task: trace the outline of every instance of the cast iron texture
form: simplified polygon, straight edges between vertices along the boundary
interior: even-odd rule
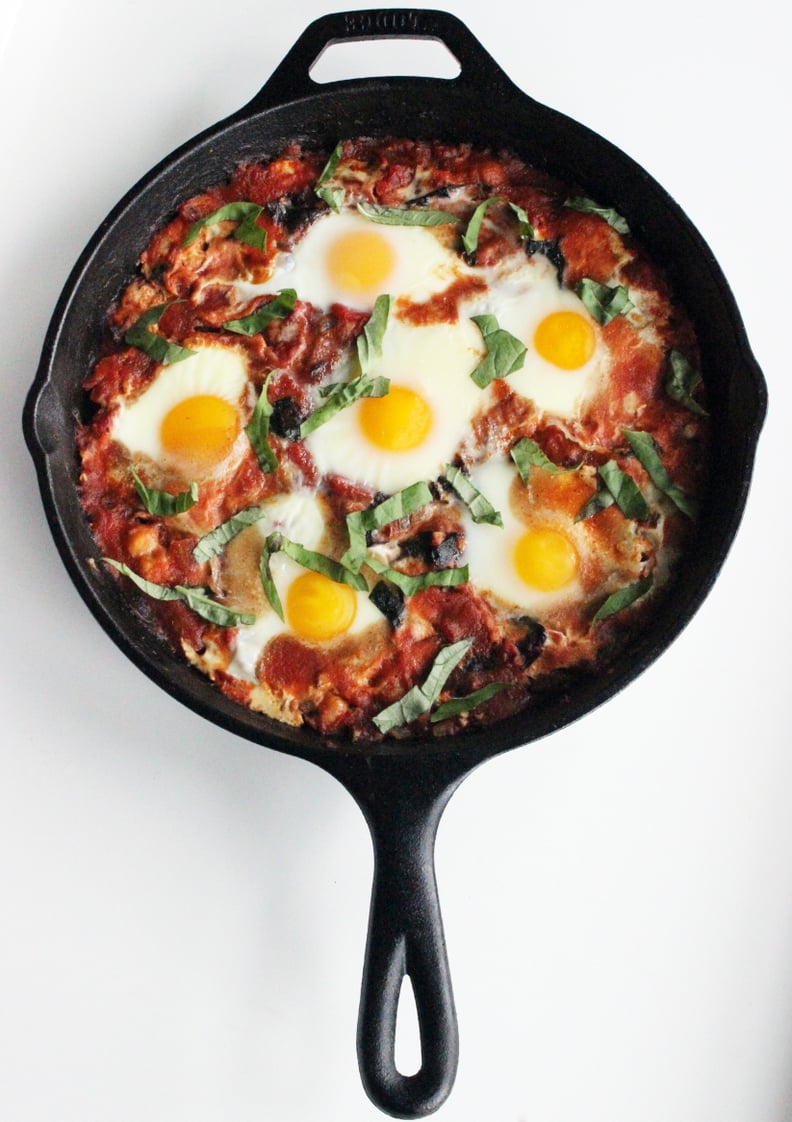
[[[434,10],[388,9],[331,14],[310,25],[250,104],[176,150],[133,187],[101,225],[75,266],[55,309],[34,383],[25,406],[24,427],[53,536],[74,583],[101,625],[139,668],[182,703],[221,726],[258,743],[314,762],[338,778],[358,802],[370,827],[376,860],[358,1029],[358,1055],[363,1083],[372,1101],[394,1117],[417,1118],[435,1111],[450,1093],[457,1068],[458,1034],[433,864],[434,841],[441,812],[460,781],[484,759],[568,725],[627,685],[670,645],[703,601],[725,558],[741,518],[766,405],[766,391],[727,282],[700,234],[666,192],[627,155],[583,126],[531,99],[510,81],[467,28],[454,15]],[[539,701],[532,709],[488,729],[473,729],[446,742],[418,739],[383,745],[338,745],[303,729],[293,729],[234,705],[132,616],[114,578],[91,562],[97,551],[79,504],[74,428],[87,406],[80,386],[96,358],[104,312],[134,272],[139,252],[182,200],[225,178],[239,161],[273,156],[290,140],[331,149],[341,136],[399,135],[509,149],[618,210],[666,273],[694,320],[699,337],[713,423],[712,487],[705,499],[697,540],[676,588],[652,624],[602,674]],[[333,42],[397,37],[428,38],[442,41],[461,64],[456,79],[394,77],[316,84],[308,73],[324,49]],[[423,1066],[414,1076],[403,1076],[394,1065],[394,1043],[398,996],[405,974],[413,985],[420,1027]]]

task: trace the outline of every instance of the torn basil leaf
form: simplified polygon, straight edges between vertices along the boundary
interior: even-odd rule
[[[692,520],[696,519],[698,506],[697,502],[686,494],[679,486],[673,483],[661,459],[658,447],[650,434],[646,432],[623,429],[622,432],[627,439],[631,449],[644,468],[659,491],[668,497],[677,509]]]
[[[371,378],[366,374],[362,374],[357,378],[349,382],[334,383],[326,388],[323,394],[325,401],[300,424],[300,437],[304,438],[331,419],[342,410],[364,397],[381,397],[387,395],[390,384],[389,379],[382,377]]]
[[[162,365],[169,365],[183,360],[196,352],[192,350],[170,342],[162,336],[152,332],[150,328],[157,324],[173,301],[169,301],[153,307],[144,312],[126,332],[124,338],[126,343],[143,351],[150,357]]]
[[[368,591],[368,585],[364,577],[358,572],[353,571],[341,563],[315,551],[307,549],[300,544],[292,541],[276,531],[268,536],[266,543],[267,550],[271,553],[281,551],[305,568],[318,573],[337,583],[345,584],[358,591]]]
[[[483,389],[490,385],[493,380],[504,377],[521,369],[525,362],[526,347],[519,339],[499,327],[496,317],[488,313],[471,317],[481,331],[487,354],[471,373],[471,377],[477,386]]]
[[[197,483],[191,482],[188,491],[182,492],[176,494],[147,487],[140,478],[133,466],[130,470],[135,488],[147,512],[153,515],[167,517],[183,513],[190,509],[196,502],[198,498],[198,488]]]
[[[476,253],[478,246],[478,240],[483,219],[487,209],[494,203],[502,203],[508,205],[517,216],[519,223],[519,233],[521,238],[528,239],[533,239],[535,235],[533,228],[524,209],[506,199],[496,195],[488,198],[478,205],[472,215],[462,239],[463,248],[469,257]]]
[[[229,608],[210,597],[205,589],[182,585],[166,586],[149,581],[141,577],[123,563],[104,556],[104,561],[129,578],[142,591],[151,598],[162,601],[181,601],[203,618],[222,627],[232,627],[240,625],[251,625],[256,618],[252,613],[239,612]]]
[[[319,177],[315,186],[315,191],[331,179],[332,179],[342,156],[343,148],[343,141],[339,141],[327,161]]]
[[[380,732],[385,733],[393,729],[411,723],[423,714],[428,712],[441,693],[447,679],[469,650],[473,642],[473,638],[466,638],[444,648],[438,653],[422,686],[414,686],[400,699],[383,710],[372,719]]]
[[[602,218],[618,233],[629,234],[629,227],[625,219],[614,209],[600,206],[588,197],[576,196],[565,199],[564,206],[582,213],[590,213]]]
[[[446,211],[426,206],[409,206],[401,207],[383,206],[359,202],[356,207],[359,213],[370,220],[379,224],[399,226],[416,226],[429,227],[458,223],[458,218]]]
[[[368,554],[363,560],[376,574],[391,582],[406,596],[413,596],[419,591],[429,587],[454,587],[467,583],[469,579],[469,570],[467,565],[453,568],[433,569],[413,576],[405,574],[386,565]]]
[[[514,683],[499,682],[495,681],[486,685],[464,697],[450,699],[439,706],[430,716],[430,723],[436,723],[472,710],[500,692],[514,687]]]
[[[244,509],[216,527],[200,538],[193,550],[193,558],[200,563],[207,561],[221,554],[227,544],[243,530],[247,527],[256,523],[266,514],[267,505],[254,505]]]
[[[283,606],[272,576],[270,567],[271,551],[269,547],[269,541],[274,535],[270,535],[266,540],[259,561],[259,570],[262,587],[269,604],[281,620],[285,621]]]
[[[286,318],[293,310],[297,297],[296,291],[292,289],[282,289],[275,298],[262,305],[254,312],[247,316],[237,319],[227,321],[222,325],[223,329],[246,336],[252,336],[261,332],[273,320]]]
[[[344,203],[345,195],[344,189],[340,187],[334,188],[324,186],[328,181],[332,179],[342,156],[343,142],[338,142],[317,181],[315,188],[315,194],[327,204],[335,213],[340,213]]]
[[[527,485],[529,481],[531,467],[538,467],[552,474],[557,474],[566,470],[550,460],[535,441],[526,437],[516,442],[510,450],[510,455],[516,466],[523,481]]]
[[[371,314],[364,327],[363,332],[357,339],[357,349],[360,367],[363,374],[367,374],[373,359],[382,353],[382,344],[389,316],[391,304],[391,297],[385,293],[376,298]]]
[[[589,278],[583,278],[576,287],[576,291],[587,310],[597,322],[604,326],[611,322],[619,314],[625,315],[635,307],[629,297],[628,289],[621,285],[609,286],[596,282]]]
[[[267,231],[256,224],[256,220],[263,210],[261,206],[250,202],[238,201],[227,204],[195,222],[190,226],[182,243],[182,247],[187,247],[195,241],[206,226],[225,221],[234,221],[239,224],[232,235],[234,239],[249,245],[263,252],[266,250],[267,238]]]
[[[453,465],[447,465],[444,471],[445,478],[459,497],[469,509],[472,518],[475,523],[488,523],[499,527],[503,526],[502,516],[473,484],[468,477],[460,468]]]
[[[273,409],[268,399],[268,386],[274,371],[270,371],[265,380],[250,420],[245,429],[262,471],[268,474],[278,468],[277,458],[267,439],[269,433],[270,421]]]
[[[707,412],[693,396],[696,389],[702,382],[702,377],[698,369],[680,352],[676,350],[671,350],[668,357],[668,365],[664,385],[665,390],[668,396],[691,411],[701,416],[708,416]]]
[[[628,607],[649,592],[653,583],[652,577],[650,576],[622,588],[610,595],[604,602],[592,618],[592,624],[599,622]]]
[[[341,559],[341,563],[358,571],[365,558],[367,550],[367,534],[415,512],[432,501],[432,493],[427,483],[420,481],[384,500],[373,507],[347,515],[346,521],[350,544],[345,554]]]
[[[341,214],[345,199],[345,192],[343,188],[329,188],[321,187],[316,189],[315,193],[321,199],[337,214]]]
[[[602,487],[587,501],[575,518],[575,522],[582,521],[592,517],[601,511],[608,508],[613,505],[615,501],[614,497],[607,488]]]
[[[648,519],[650,512],[648,504],[634,480],[626,473],[621,470],[616,462],[612,460],[602,465],[598,470],[598,474],[625,517],[642,521]]]

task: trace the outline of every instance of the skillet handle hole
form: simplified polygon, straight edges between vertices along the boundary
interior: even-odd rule
[[[396,1070],[403,1076],[415,1075],[422,1067],[422,1058],[417,1010],[414,991],[409,974],[405,974],[402,980],[397,1007],[394,1049],[394,1059]]]
[[[308,72],[312,80],[321,84],[341,80],[371,77],[404,76],[449,79],[457,78],[461,71],[459,62],[446,46],[438,40],[425,39],[409,41],[384,39],[376,40],[340,42],[331,43],[318,57]]]

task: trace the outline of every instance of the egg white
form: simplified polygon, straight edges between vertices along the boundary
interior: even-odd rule
[[[370,375],[389,378],[392,384],[406,387],[421,395],[432,411],[432,426],[424,442],[410,450],[392,451],[377,447],[366,438],[360,424],[360,401],[344,409],[308,436],[305,441],[321,474],[335,473],[383,492],[392,493],[420,480],[433,480],[451,459],[469,431],[471,419],[489,398],[469,376],[484,354],[481,332],[470,320],[461,319],[457,322],[415,326],[392,316],[385,331],[381,353],[371,364]]]
[[[273,531],[281,531],[284,536],[308,549],[321,552],[326,534],[325,517],[320,501],[313,493],[300,491],[276,497],[270,504],[266,516],[256,523],[256,528],[263,541]],[[252,624],[238,629],[235,652],[228,668],[229,673],[247,682],[257,682],[256,667],[267,644],[280,634],[297,634],[277,614],[270,606],[266,605]],[[270,556],[270,573],[284,605],[290,584],[308,570],[282,552],[277,552]],[[359,634],[373,624],[382,623],[383,617],[364,592],[353,589],[356,601],[355,618],[343,637]]]
[[[326,309],[333,303],[340,303],[359,311],[370,310],[378,294],[387,293],[394,297],[405,295],[416,301],[425,301],[432,295],[447,288],[457,276],[471,271],[457,253],[443,243],[443,234],[430,227],[391,226],[373,222],[356,211],[344,211],[339,214],[330,212],[315,220],[291,251],[277,257],[272,275],[262,284],[237,285],[237,295],[241,300],[250,299],[261,293],[273,293],[285,288],[294,288],[299,299]],[[328,256],[337,238],[359,231],[376,232],[392,249],[395,261],[390,274],[369,291],[348,290],[339,279],[331,276],[327,266]]]
[[[208,345],[197,347],[191,344],[194,353],[181,361],[160,367],[152,381],[139,396],[129,403],[122,403],[114,419],[111,436],[131,453],[146,456],[165,468],[179,468],[180,464],[162,445],[160,434],[163,421],[169,412],[182,401],[198,395],[213,395],[223,399],[240,411],[240,435],[228,458],[216,466],[211,474],[218,474],[226,469],[228,462],[246,443],[243,418],[249,410],[246,401],[249,385],[247,365],[242,352],[228,348]]]
[[[503,521],[502,527],[484,523],[474,523],[468,512],[464,516],[466,547],[466,561],[469,567],[470,579],[474,585],[540,620],[550,610],[583,594],[577,576],[560,590],[546,591],[533,588],[524,581],[514,566],[514,553],[518,541],[529,526],[515,512],[512,500],[514,486],[524,486],[512,461],[498,457],[489,460],[471,472],[471,481],[500,513]],[[554,526],[552,512],[541,512],[536,525],[556,527],[571,540],[580,554],[582,542],[579,535],[567,516],[560,516]]]
[[[491,314],[495,316],[499,326],[519,339],[527,348],[523,368],[507,376],[507,382],[512,390],[533,402],[539,412],[569,420],[576,419],[600,388],[604,371],[605,349],[596,324],[575,292],[559,286],[555,268],[545,256],[537,253],[531,257],[519,253],[506,257],[487,273],[487,291],[465,302],[465,315]],[[556,311],[574,311],[591,323],[595,333],[596,345],[592,357],[577,370],[562,370],[536,352],[533,340],[537,326],[547,316]]]

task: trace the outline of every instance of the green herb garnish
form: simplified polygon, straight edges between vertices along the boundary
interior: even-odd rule
[[[194,351],[176,344],[168,342],[163,336],[154,333],[149,329],[157,324],[173,301],[169,301],[146,310],[126,332],[124,338],[127,344],[137,347],[161,365],[170,365],[188,358]]]
[[[519,339],[499,327],[496,317],[488,313],[471,317],[481,331],[487,354],[471,373],[471,377],[476,384],[483,389],[490,385],[494,379],[504,377],[521,369],[525,361],[526,347]]]
[[[382,563],[377,559],[368,554],[364,559],[365,563],[376,573],[398,587],[405,596],[413,596],[419,591],[429,587],[454,587],[467,583],[469,579],[469,570],[467,565],[451,568],[430,570],[413,576],[405,574]]]
[[[264,517],[267,509],[266,505],[254,505],[242,510],[200,538],[192,551],[194,559],[199,562],[205,562],[221,554],[227,544],[243,530],[247,527],[254,524]]]
[[[389,317],[391,304],[391,297],[385,293],[376,298],[371,314],[364,327],[363,332],[357,339],[357,349],[360,367],[363,374],[367,374],[374,358],[382,354],[382,344]]]
[[[472,645],[473,638],[465,638],[456,643],[442,649],[437,655],[423,685],[413,687],[401,699],[384,709],[372,719],[380,732],[385,733],[393,729],[411,723],[423,714],[428,712],[439,696],[450,674],[462,660]]]
[[[245,430],[255,453],[262,471],[268,473],[277,469],[278,463],[275,453],[271,447],[268,440],[270,418],[274,409],[268,399],[268,386],[274,371],[270,371],[265,380],[250,420]]]
[[[646,432],[623,429],[622,432],[627,439],[633,452],[648,474],[657,489],[672,501],[678,510],[694,521],[697,515],[697,503],[672,481],[661,459],[658,447],[651,435]]]
[[[390,385],[389,379],[382,377],[371,378],[366,374],[362,374],[357,378],[348,382],[334,383],[324,389],[325,401],[304,420],[300,426],[300,437],[304,438],[331,419],[338,413],[364,397],[382,397],[388,393]]]
[[[534,239],[535,232],[524,209],[513,203],[499,196],[492,196],[478,205],[472,215],[462,239],[463,248],[468,256],[472,256],[477,250],[480,230],[486,210],[494,203],[503,203],[508,205],[518,217],[520,238]]]
[[[588,213],[596,215],[605,220],[613,229],[622,234],[629,234],[629,227],[625,219],[614,209],[600,206],[588,197],[576,196],[565,199],[564,206],[582,213]]]
[[[516,442],[510,450],[511,457],[517,467],[523,482],[527,485],[529,480],[531,467],[538,467],[552,474],[562,473],[565,469],[550,460],[535,441],[526,437]]]
[[[380,529],[394,521],[407,517],[432,501],[432,493],[427,483],[420,481],[384,500],[373,507],[347,515],[346,521],[350,542],[349,547],[340,562],[358,572],[367,551],[367,533]]]
[[[454,224],[458,222],[457,217],[450,213],[437,208],[432,208],[424,205],[415,207],[399,207],[383,206],[359,202],[356,207],[359,213],[373,222],[380,224],[398,226],[411,226],[432,227],[440,225]]]
[[[635,519],[639,521],[646,520],[649,516],[650,512],[648,504],[634,480],[626,473],[621,470],[615,461],[611,460],[601,466],[598,470],[598,474],[625,517]]]
[[[222,627],[232,627],[240,625],[251,625],[256,619],[252,613],[238,612],[229,608],[210,597],[205,589],[182,585],[166,586],[142,578],[123,563],[106,557],[102,560],[133,581],[138,588],[151,598],[162,601],[181,601],[203,618]]]
[[[271,574],[270,561],[272,555],[277,552],[283,552],[301,566],[324,576],[337,583],[345,584],[355,590],[367,592],[369,588],[364,577],[358,572],[354,572],[341,563],[292,541],[277,530],[267,535],[259,564],[260,574],[264,591],[271,606],[283,621],[284,615],[282,604]]]
[[[187,247],[197,239],[205,227],[224,221],[236,221],[238,225],[232,235],[234,239],[249,245],[263,252],[267,249],[267,233],[265,229],[258,226],[256,221],[264,208],[251,202],[237,201],[225,205],[195,222],[190,226],[182,243],[182,247]]]
[[[502,516],[473,484],[468,477],[460,468],[453,465],[447,465],[444,471],[445,478],[462,501],[467,505],[474,523],[488,523],[499,527],[503,525]]]
[[[130,470],[135,488],[147,512],[153,515],[167,517],[183,513],[190,509],[196,502],[198,498],[198,488],[197,483],[191,482],[188,491],[176,494],[147,487],[140,478],[133,466]]]
[[[597,282],[589,278],[583,278],[576,287],[576,292],[586,308],[597,322],[604,326],[611,322],[619,314],[625,315],[635,307],[629,297],[628,289],[621,285],[611,287]]]
[[[702,382],[701,372],[680,352],[676,350],[671,350],[668,357],[668,364],[664,386],[666,393],[674,400],[696,414],[707,417],[707,412],[693,396],[695,390]]]
[[[592,618],[592,624],[599,622],[630,606],[649,591],[653,583],[652,577],[650,576],[626,586],[616,591],[607,598]]]
[[[241,335],[252,336],[261,332],[273,320],[286,318],[293,310],[297,297],[296,291],[292,289],[282,289],[275,298],[262,305],[256,311],[245,317],[228,321],[223,324],[224,329]]]
[[[430,723],[436,723],[472,710],[500,692],[514,687],[514,683],[508,683],[495,681],[486,685],[464,697],[450,699],[439,706],[430,716]]]

